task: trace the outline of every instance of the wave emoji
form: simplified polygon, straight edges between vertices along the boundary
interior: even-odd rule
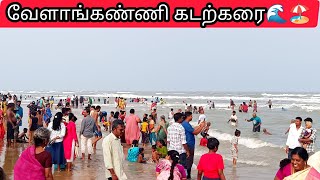
[[[267,18],[269,22],[274,22],[282,24],[286,22],[287,21],[283,19],[279,16],[278,12],[280,12],[278,11],[283,12],[283,8],[282,5],[274,5],[270,7],[267,13]]]

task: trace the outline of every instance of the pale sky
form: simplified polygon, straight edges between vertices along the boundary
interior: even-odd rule
[[[202,29],[197,29],[0,29],[0,35],[1,71],[0,90],[90,90],[121,91],[256,91],[320,91],[319,74],[320,63],[319,52],[320,33],[319,28],[309,29]]]

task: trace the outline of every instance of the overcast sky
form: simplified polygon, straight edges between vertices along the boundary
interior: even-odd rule
[[[0,90],[88,90],[155,91],[168,90],[187,91],[191,90],[214,91],[320,91],[320,61],[319,52],[320,32],[318,27],[314,29],[0,29],[1,75]]]

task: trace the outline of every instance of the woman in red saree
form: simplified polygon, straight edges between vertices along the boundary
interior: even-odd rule
[[[52,158],[50,153],[46,151],[45,150],[45,146],[46,147],[50,139],[50,132],[48,129],[44,128],[40,128],[35,131],[34,136],[34,146],[30,146],[24,151],[23,151],[21,155],[17,161],[14,167],[14,180],[24,180],[28,179],[37,180],[51,180],[53,179],[52,170]]]

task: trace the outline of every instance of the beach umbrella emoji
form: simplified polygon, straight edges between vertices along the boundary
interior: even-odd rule
[[[310,10],[306,7],[307,6],[301,5],[300,4],[292,8],[291,12],[294,13],[295,13],[299,14],[300,20],[302,16],[301,16],[303,12],[308,11],[306,10]]]

